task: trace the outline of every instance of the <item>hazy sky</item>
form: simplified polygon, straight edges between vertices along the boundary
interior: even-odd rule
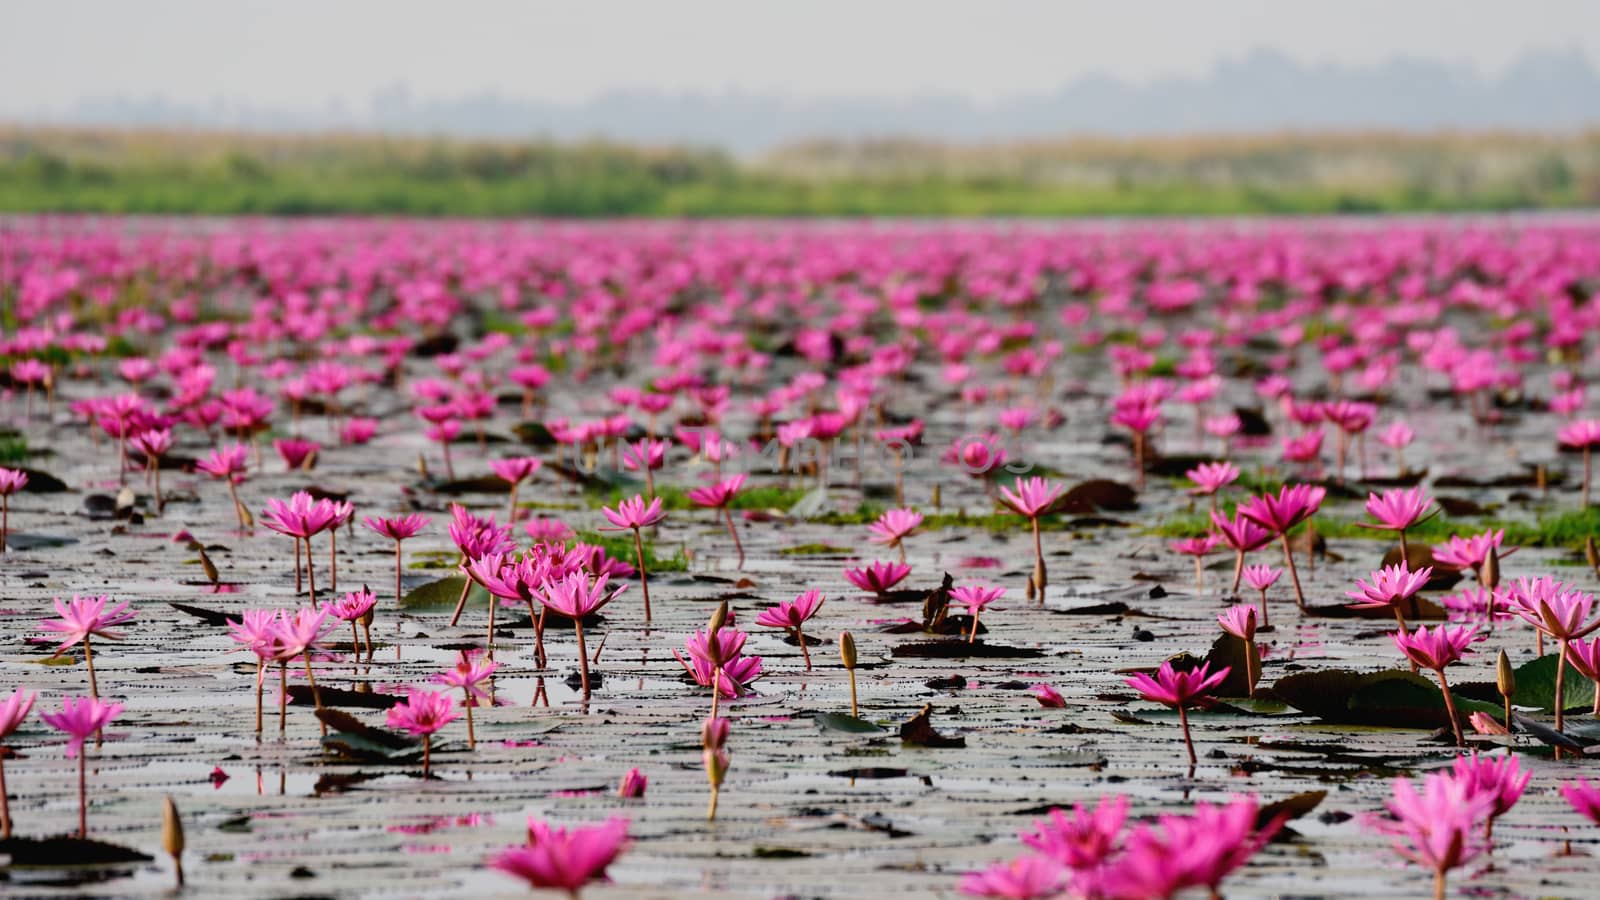
[[[1465,63],[1492,74],[1528,49],[1575,48],[1600,61],[1600,3],[1589,0],[1207,0],[1200,2],[953,0],[570,0],[566,2],[501,2],[494,0],[135,0],[0,0],[0,117],[62,112],[84,98],[159,97],[183,105],[219,100],[290,110],[325,109],[333,100],[363,108],[376,90],[404,83],[417,98],[447,98],[489,90],[517,98],[579,101],[610,89],[772,92],[800,96],[903,96],[920,93],[954,93],[978,99],[1044,92],[1090,72],[1141,82],[1166,74],[1197,75],[1219,60],[1267,46],[1306,62],[1368,63],[1401,55]]]

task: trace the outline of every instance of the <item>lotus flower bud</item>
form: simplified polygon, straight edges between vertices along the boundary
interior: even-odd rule
[[[1498,691],[1508,699],[1516,693],[1516,682],[1514,670],[1508,656],[1502,648],[1498,654],[1496,664],[1496,683]]]
[[[857,651],[852,635],[848,632],[841,632],[838,641],[841,660],[846,669],[853,670],[857,664]]]
[[[721,717],[708,717],[702,724],[702,745],[708,749],[719,749],[724,747],[731,728],[731,720]]]

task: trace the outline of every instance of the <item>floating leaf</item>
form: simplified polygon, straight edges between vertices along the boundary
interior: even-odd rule
[[[1555,680],[1559,657],[1559,653],[1551,653],[1526,663],[1515,670],[1516,690],[1511,701],[1516,706],[1553,712],[1555,705]],[[1594,683],[1575,672],[1570,662],[1566,666],[1563,694],[1564,711],[1587,711],[1592,709],[1594,698]]]
[[[799,518],[811,518],[820,515],[826,511],[829,503],[829,496],[826,488],[818,487],[808,492],[791,505],[788,510],[789,515]]]
[[[78,543],[77,539],[69,536],[51,535],[15,532],[11,532],[6,537],[6,544],[12,551],[30,551],[63,547]]]
[[[1404,670],[1392,670],[1363,674],[1341,669],[1320,672],[1298,673],[1281,679],[1271,687],[1274,693],[1295,708],[1333,723],[1418,728],[1436,728],[1449,726],[1444,700],[1437,683],[1422,675]],[[1458,715],[1464,718],[1475,711],[1496,715],[1502,712],[1498,706],[1462,696],[1453,696]]]
[[[239,613],[231,613],[175,602],[169,602],[169,606],[179,611],[199,619],[209,625],[220,627],[224,627],[231,622],[236,623],[243,621]]]
[[[893,657],[916,658],[1035,658],[1043,656],[1043,651],[1036,648],[1023,648],[977,642],[973,643],[958,639],[947,641],[928,641],[899,644],[892,648]]]
[[[931,724],[932,705],[925,706],[910,720],[900,726],[900,735],[903,742],[931,748],[962,748],[966,746],[965,738],[960,736],[951,737],[938,733]]]
[[[1287,822],[1302,818],[1317,808],[1327,795],[1327,790],[1318,790],[1299,793],[1292,796],[1258,807],[1255,829],[1261,829],[1280,816]]]
[[[840,713],[818,713],[814,718],[815,723],[824,730],[848,733],[871,734],[884,733],[886,729],[869,721]]]
[[[1054,512],[1076,515],[1084,515],[1102,512],[1125,512],[1137,509],[1137,495],[1132,487],[1106,479],[1093,479],[1081,483],[1068,490],[1054,506]]]
[[[477,477],[451,480],[428,485],[428,489],[436,493],[448,495],[458,495],[474,493],[493,494],[509,494],[511,484],[495,475],[486,475]]]
[[[97,840],[63,836],[40,839],[15,836],[0,840],[0,857],[8,857],[7,866],[13,868],[56,868],[150,862],[152,857],[134,849]]]
[[[407,592],[401,603],[402,607],[409,610],[425,610],[445,608],[453,608],[460,596],[463,585],[467,582],[465,576],[453,576],[423,584]],[[482,605],[487,603],[488,593],[480,586],[474,584],[467,597],[469,605]]]
[[[388,709],[400,703],[404,702],[404,698],[393,695],[368,691],[360,691],[320,686],[318,692],[324,707],[358,708],[369,709]],[[292,701],[298,704],[312,704],[315,700],[309,684],[290,684],[288,691]]]

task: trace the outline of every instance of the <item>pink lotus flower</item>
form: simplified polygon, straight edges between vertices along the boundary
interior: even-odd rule
[[[1218,615],[1218,621],[1224,631],[1246,641],[1253,641],[1257,627],[1256,622],[1256,609],[1248,604],[1238,604],[1228,608]]]
[[[402,730],[422,737],[424,742],[423,777],[429,776],[431,758],[431,736],[459,716],[454,711],[453,700],[447,692],[411,690],[406,700],[390,708],[385,715],[388,727]]]
[[[1402,561],[1409,561],[1409,554],[1405,538],[1405,531],[1425,519],[1424,513],[1433,502],[1422,487],[1386,491],[1382,494],[1370,493],[1366,505],[1367,513],[1378,520],[1376,524],[1358,523],[1361,527],[1396,531],[1399,536]]]
[[[1396,451],[1397,472],[1401,475],[1405,475],[1407,470],[1404,459],[1404,451],[1414,440],[1416,435],[1413,429],[1405,421],[1396,421],[1378,433],[1377,438],[1380,443]]]
[[[620,855],[627,841],[628,820],[615,817],[602,825],[569,829],[554,827],[530,817],[528,825],[528,845],[505,850],[489,861],[490,867],[526,881],[530,887],[564,890],[575,897],[588,882],[606,879],[606,868]]]
[[[803,626],[820,608],[825,599],[819,591],[813,589],[800,594],[792,601],[781,601],[777,606],[761,611],[755,620],[756,624],[768,627],[780,628],[791,631],[802,650],[808,672],[813,668],[806,639],[803,633]]]
[[[688,497],[695,504],[704,507],[721,509],[730,535],[735,545],[738,560],[736,568],[742,570],[744,563],[744,552],[732,516],[729,505],[744,485],[746,478],[745,473],[738,473],[712,486],[698,488],[690,491]]]
[[[1592,784],[1585,778],[1579,778],[1573,781],[1560,786],[1560,792],[1573,809],[1596,824],[1600,824],[1600,785]]]
[[[489,461],[489,467],[496,476],[514,486],[519,484],[527,479],[542,467],[542,460],[536,457],[514,457],[516,458],[494,459]]]
[[[641,495],[618,502],[616,509],[602,506],[602,513],[616,530],[639,529],[652,526],[660,522],[664,517],[662,500],[658,497],[653,499],[647,504]]]
[[[738,473],[713,485],[694,489],[688,492],[688,498],[697,505],[709,508],[725,508],[743,487],[747,477],[744,473]]]
[[[1189,491],[1193,494],[1215,496],[1221,489],[1237,480],[1241,471],[1232,463],[1224,461],[1203,463],[1184,473],[1196,486]]]
[[[99,698],[90,637],[99,637],[109,641],[120,640],[124,634],[110,629],[135,619],[126,601],[107,610],[108,596],[74,596],[70,602],[65,603],[59,598],[55,598],[54,603],[59,618],[40,622],[42,629],[60,634],[63,639],[54,651],[58,653],[78,643],[83,642],[92,698]]]
[[[77,758],[79,763],[78,781],[79,805],[79,839],[87,837],[87,811],[86,764],[82,749],[85,741],[91,736],[101,732],[124,708],[119,703],[105,703],[94,697],[64,699],[61,711],[55,713],[41,712],[41,718],[52,727],[68,735],[66,754],[68,758]]]
[[[35,693],[19,688],[0,702],[0,743],[12,735],[30,713],[37,698]],[[9,794],[4,788],[4,761],[8,755],[3,745],[0,744],[0,840],[10,839],[12,832],[12,821],[9,811]]]
[[[511,485],[509,500],[508,524],[515,524],[519,514],[517,499],[521,483],[528,479],[542,467],[542,460],[536,457],[517,457],[491,460],[489,466],[497,477]]]
[[[1025,481],[1020,478],[1016,479],[1014,492],[1003,487],[999,491],[1002,503],[1030,520],[1034,540],[1035,568],[1032,580],[1032,586],[1042,605],[1047,585],[1047,574],[1042,552],[1042,544],[1040,530],[1040,517],[1052,509],[1061,495],[1061,488],[1042,478],[1034,477]]]
[[[687,660],[674,649],[673,654],[688,675],[703,687],[712,687],[721,696],[736,698],[742,696],[748,685],[762,675],[762,658],[758,656],[743,656],[741,651],[749,635],[725,623],[711,638],[706,632],[698,630],[690,635],[686,643]]]
[[[1458,746],[1465,746],[1463,734],[1444,671],[1447,666],[1458,661],[1477,634],[1477,626],[1447,626],[1441,624],[1431,633],[1426,626],[1419,626],[1413,634],[1401,630],[1390,635],[1396,646],[1415,666],[1433,670],[1438,675],[1444,700]]]
[[[403,597],[402,584],[403,562],[401,542],[416,535],[429,525],[432,520],[428,517],[417,513],[393,517],[365,517],[362,523],[371,531],[395,541],[395,599],[398,605]]]
[[[1079,886],[1089,895],[1111,897],[1170,897],[1189,887],[1205,888],[1213,896],[1221,896],[1220,885],[1225,877],[1248,861],[1281,827],[1286,816],[1280,815],[1258,829],[1259,807],[1254,797],[1239,797],[1224,806],[1200,802],[1191,816],[1162,815],[1158,820],[1159,830],[1148,825],[1136,827],[1127,837],[1122,854],[1100,870],[1088,873]]]
[[[41,713],[41,718],[52,727],[67,734],[69,738],[66,753],[69,759],[77,756],[86,740],[101,730],[123,710],[123,705],[112,702],[104,702],[92,697],[64,699],[61,711],[54,713],[47,712]]]
[[[1398,778],[1394,781],[1393,797],[1386,805],[1394,817],[1393,822],[1376,818],[1368,820],[1368,828],[1394,838],[1393,848],[1399,856],[1434,872],[1435,897],[1443,896],[1448,871],[1468,864],[1488,849],[1477,824],[1488,816],[1494,804],[1493,798],[1473,790],[1472,786],[1442,771],[1426,776],[1420,793],[1409,779]]]
[[[1064,697],[1050,685],[1041,683],[1031,686],[1029,690],[1036,698],[1041,706],[1049,708],[1064,708],[1066,704]]]
[[[622,451],[623,466],[630,471],[644,471],[646,480],[646,495],[654,497],[654,472],[663,468],[668,444],[651,438],[644,438],[635,443],[624,445]]]
[[[1021,831],[1019,836],[1023,843],[1062,866],[1077,871],[1093,869],[1101,864],[1119,848],[1121,832],[1126,821],[1130,803],[1126,796],[1106,796],[1092,809],[1080,804],[1073,807],[1070,817],[1058,809],[1051,810],[1047,819],[1034,820],[1032,831]]]
[[[378,534],[397,542],[410,538],[419,533],[430,524],[431,518],[421,514],[409,514],[404,516],[388,517],[367,517],[362,521],[366,527]]]
[[[7,552],[6,538],[9,533],[9,499],[12,494],[19,492],[26,487],[30,477],[23,470],[0,467],[0,553]]]
[[[350,418],[339,429],[339,440],[346,445],[363,445],[369,443],[376,434],[378,427],[378,420],[367,418]]]
[[[1346,592],[1346,597],[1359,601],[1348,605],[1353,609],[1388,609],[1392,610],[1401,629],[1406,629],[1405,619],[1401,611],[1401,603],[1410,600],[1425,586],[1432,574],[1432,567],[1426,567],[1412,572],[1404,562],[1370,572],[1371,583],[1357,579],[1355,591]],[[1413,617],[1418,614],[1413,603]]]
[[[1184,671],[1174,670],[1171,661],[1162,663],[1154,677],[1139,672],[1125,682],[1138,691],[1144,699],[1178,709],[1191,767],[1197,763],[1189,728],[1186,710],[1191,707],[1203,705],[1207,702],[1207,694],[1226,680],[1232,668],[1224,666],[1214,673],[1209,671],[1209,662],[1195,669]]]
[[[365,616],[373,607],[376,602],[376,596],[369,590],[363,589],[359,591],[348,592],[341,598],[330,602],[328,608],[332,615],[344,621],[353,623]]]
[[[876,561],[864,568],[845,568],[844,576],[854,585],[863,590],[870,591],[881,596],[909,575],[912,568],[904,563]]]
[[[1061,896],[1068,883],[1068,871],[1052,860],[1035,856],[1021,856],[1008,863],[998,863],[984,870],[964,875],[959,889],[968,896],[995,898],[1006,900],[1042,900]]]
[[[1200,537],[1188,538],[1169,542],[1170,548],[1175,552],[1193,557],[1197,584],[1197,591],[1203,591],[1203,558],[1215,548],[1220,539],[1216,534],[1207,534]]]
[[[868,527],[870,534],[869,540],[899,549],[901,562],[906,563],[906,557],[903,539],[913,533],[921,524],[924,518],[921,514],[909,509],[891,509],[886,511]]]
[[[618,796],[625,799],[638,799],[644,797],[648,783],[647,777],[637,768],[632,768],[623,776],[618,789]]]
[[[1504,536],[1504,529],[1487,531],[1465,538],[1453,535],[1443,544],[1432,546],[1432,556],[1436,564],[1477,571],[1485,560],[1491,548],[1497,550],[1501,547]]]
[[[608,575],[601,574],[591,582],[587,573],[577,570],[556,581],[547,579],[540,588],[540,596],[545,608],[570,618],[574,625],[578,649],[582,687],[585,697],[589,694],[588,658],[583,628],[583,619],[599,610],[626,590],[626,584],[607,592]]]
[[[976,636],[979,617],[983,609],[1000,598],[1007,590],[1003,587],[996,587],[981,585],[962,585],[951,590],[950,600],[965,605],[972,620],[968,641],[973,644]]]
[[[1452,774],[1456,780],[1467,785],[1471,794],[1491,799],[1485,830],[1485,840],[1491,840],[1494,820],[1509,811],[1518,801],[1524,792],[1532,775],[1532,770],[1522,768],[1516,755],[1493,758],[1480,757],[1475,750],[1470,756],[1459,756],[1454,760]]]
[[[312,441],[296,438],[274,440],[273,445],[284,462],[287,469],[292,471],[306,468],[309,460],[314,465],[315,456],[320,449],[320,445]]]
[[[1592,455],[1594,450],[1600,447],[1600,420],[1591,419],[1575,421],[1563,426],[1558,433],[1558,441],[1562,446],[1582,449],[1584,470],[1581,499],[1582,508],[1587,509],[1589,505],[1590,487],[1592,480]]]
[[[1278,535],[1284,551],[1286,565],[1294,585],[1297,604],[1303,612],[1305,604],[1288,539],[1289,530],[1315,514],[1326,495],[1326,488],[1302,484],[1284,485],[1276,496],[1268,494],[1252,498],[1237,509],[1239,515]]]
[[[196,463],[196,469],[228,483],[231,500],[234,506],[241,531],[247,529],[246,512],[238,497],[237,485],[244,480],[248,464],[249,449],[243,445],[235,443],[214,451],[210,455]]]
[[[1274,585],[1281,576],[1283,570],[1275,568],[1269,565],[1253,565],[1244,567],[1243,576],[1244,582],[1253,589],[1264,593]]]
[[[1034,477],[1026,480],[1019,478],[1015,479],[1015,490],[1003,486],[999,490],[1001,501],[1004,505],[1021,515],[1032,519],[1036,519],[1049,512],[1061,495],[1062,488],[1041,477]]]
[[[615,510],[607,507],[602,507],[602,513],[616,530],[631,530],[633,534],[646,622],[651,622],[651,610],[649,598],[648,578],[643,550],[641,529],[655,525],[664,519],[661,497],[653,498],[647,505],[642,496],[636,495],[633,499],[619,501]]]

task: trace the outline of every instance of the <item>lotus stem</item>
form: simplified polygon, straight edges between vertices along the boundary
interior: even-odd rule
[[[255,728],[257,740],[260,740],[263,729],[263,687],[265,663],[265,659],[258,657],[258,669],[256,678],[255,705]]]
[[[87,839],[87,824],[86,761],[86,748],[79,746],[78,751],[78,772],[79,820],[78,838]]]
[[[279,706],[280,720],[280,739],[286,734],[287,681],[287,660],[280,660],[280,702]]]
[[[1293,554],[1290,547],[1288,534],[1285,530],[1280,536],[1288,570],[1290,574],[1295,592],[1297,606],[1303,613],[1305,610],[1305,600],[1298,576]]]
[[[305,539],[306,547],[306,557],[305,562],[308,588],[311,604],[314,610],[318,609],[314,573],[313,551],[309,536]]]
[[[12,822],[9,810],[9,800],[5,780],[3,760],[4,756],[0,753],[0,839],[9,839],[12,835]]]
[[[858,701],[856,680],[853,667],[848,670],[851,701],[851,714],[853,718],[859,718]]]
[[[1185,706],[1179,705],[1178,710],[1184,740],[1191,769],[1197,764],[1197,758],[1192,739]]]
[[[640,531],[637,527],[633,529],[635,541],[636,556],[640,573],[641,587],[646,625],[651,622],[651,609],[648,586],[648,579],[643,555],[642,538]]]
[[[579,654],[581,683],[583,696],[587,698],[590,694],[590,680],[585,640],[581,618],[574,618],[574,622]]]
[[[303,657],[310,687],[313,696],[315,709],[319,712],[324,709],[320,699],[320,692],[314,678],[310,649],[308,647]],[[319,717],[322,735],[327,736],[327,723]]]
[[[457,625],[460,616],[464,609],[467,598],[473,583],[470,577],[464,575],[464,583],[449,624],[453,627]],[[461,558],[461,561],[465,561],[464,553]]]
[[[403,561],[402,556],[401,541],[395,540],[395,595],[398,609],[401,605],[402,597],[401,593],[402,587],[402,579]]]
[[[91,694],[94,699],[99,699],[96,675],[93,662],[91,642],[89,634],[84,634],[83,643],[85,651],[85,660],[87,668]]]
[[[723,508],[728,529],[735,545],[738,559],[736,568],[742,571],[745,560],[745,554],[732,516],[730,507],[724,506]],[[904,550],[902,545],[901,552],[901,558],[904,563]]]
[[[1451,726],[1457,747],[1466,747],[1464,736],[1460,725],[1452,695],[1446,679],[1445,671],[1441,668],[1435,671],[1439,678],[1442,692]]]
[[[1043,605],[1047,579],[1045,564],[1042,555],[1042,547],[1040,525],[1038,518],[1034,516],[1031,520],[1036,562],[1034,578],[1035,587],[1038,592],[1038,599],[1041,606]]]
[[[800,626],[796,626],[794,630],[795,637],[801,648],[805,663],[806,671],[810,672],[812,669],[812,662],[807,644],[806,639]],[[1600,692],[1597,692],[1597,707],[1600,707]]]

